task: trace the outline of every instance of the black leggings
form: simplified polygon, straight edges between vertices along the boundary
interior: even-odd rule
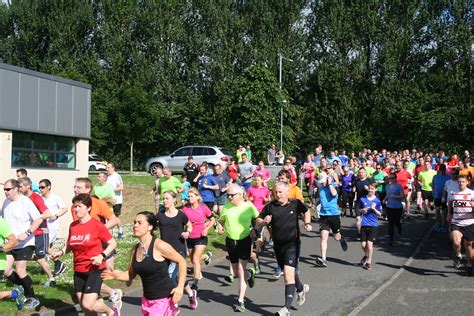
[[[393,241],[394,233],[394,226],[398,226],[399,233],[401,233],[401,223],[400,221],[402,216],[403,210],[403,208],[391,208],[387,207],[386,209],[386,213],[389,225],[389,235],[390,241]]]
[[[347,202],[349,205],[349,209],[351,213],[353,210],[353,206],[354,202],[355,192],[348,192],[342,189],[341,192],[341,205],[340,203],[343,212],[345,213],[346,212]]]

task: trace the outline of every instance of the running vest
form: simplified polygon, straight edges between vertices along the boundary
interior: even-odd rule
[[[156,238],[153,238],[150,244],[147,254],[142,261],[138,262],[136,252],[135,252],[132,264],[133,269],[136,274],[140,276],[143,286],[143,296],[149,300],[154,300],[169,297],[171,290],[175,287],[172,280],[170,278],[168,272],[168,263],[166,260],[160,261],[156,261],[153,257],[154,246]],[[139,245],[135,247],[138,249]]]
[[[467,189],[460,192],[452,192],[453,213],[452,224],[459,226],[468,226],[474,224],[474,216],[472,202],[474,199],[474,193],[471,189]]]

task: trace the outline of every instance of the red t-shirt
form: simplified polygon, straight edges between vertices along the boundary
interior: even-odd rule
[[[79,221],[75,221],[71,224],[69,229],[68,246],[72,250],[74,257],[74,271],[79,272],[88,272],[92,270],[105,269],[106,264],[104,260],[99,266],[92,265],[93,260],[91,258],[103,253],[103,244],[109,241],[113,237],[103,223],[95,219],[91,218],[88,222],[82,223]]]
[[[405,170],[403,170],[396,172],[397,182],[397,183],[401,185],[405,194],[406,196],[409,190],[409,183],[412,178],[412,177],[409,171]]]
[[[426,169],[426,166],[424,165],[417,165],[414,170],[414,175],[416,182],[420,184],[421,186],[421,182],[419,181],[418,180],[418,176],[420,172]]]
[[[43,198],[38,194],[34,192],[33,191],[29,197],[38,210],[40,214],[44,213],[48,209],[44,202]],[[47,220],[43,220],[39,227],[34,231],[34,235],[37,236],[42,235],[46,232],[48,232],[47,227]]]
[[[229,175],[232,180],[235,181],[238,179],[238,173],[237,171],[238,169],[239,168],[234,165],[230,164],[228,164],[227,169]]]

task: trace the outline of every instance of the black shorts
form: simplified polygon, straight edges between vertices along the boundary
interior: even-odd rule
[[[423,200],[427,200],[431,202],[433,202],[434,198],[433,197],[433,192],[431,191],[427,191],[423,190],[421,191],[422,193],[422,198]]]
[[[25,246],[27,247],[16,249],[14,249],[10,252],[13,257],[15,261],[26,261],[31,260],[35,247],[33,246]]]
[[[226,237],[226,247],[229,257],[230,263],[236,263],[240,260],[249,260],[251,252],[252,241],[250,235],[241,240],[234,240]]]
[[[474,224],[467,226],[458,226],[454,224],[451,225],[451,230],[454,231],[460,231],[463,236],[465,240],[470,241],[474,241]]]
[[[280,245],[274,242],[274,249],[277,262],[279,267],[283,270],[284,266],[290,266],[296,268],[298,264],[300,253],[300,249],[301,243],[299,239],[284,245]]]
[[[113,206],[113,211],[116,217],[119,217],[121,214],[122,204],[116,204],[114,205]]]
[[[447,208],[447,207],[446,203],[442,203],[442,199],[440,198],[434,198],[434,206],[437,207]]]
[[[35,253],[36,257],[40,259],[44,257],[45,257],[48,252],[49,246],[49,234],[47,233],[43,233],[45,234],[35,236]]]
[[[415,191],[417,192],[421,192],[422,191],[421,186],[420,184],[416,183],[415,186]]]
[[[203,246],[207,246],[208,242],[208,237],[206,236],[201,236],[203,237],[195,238],[190,238],[186,239],[187,248],[190,250],[196,246],[203,245]]]
[[[204,202],[205,205],[212,211],[213,211],[213,208],[215,204],[215,202]]]
[[[74,282],[75,292],[78,293],[88,294],[89,293],[95,293],[100,294],[101,286],[103,282],[101,276],[103,269],[99,270],[94,270],[87,272],[74,272],[74,278],[73,276]]]
[[[341,227],[340,216],[320,216],[320,231],[327,230],[327,231],[332,230],[333,234],[340,233]]]
[[[373,242],[374,241],[377,234],[377,227],[369,226],[363,226],[361,227],[360,236],[361,242],[369,241]]]

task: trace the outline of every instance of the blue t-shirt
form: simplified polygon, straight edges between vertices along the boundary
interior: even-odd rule
[[[341,182],[341,186],[344,191],[348,192],[352,192],[355,182],[356,178],[354,174],[355,173],[349,172],[350,173],[341,177],[340,178]]]
[[[181,199],[184,200],[188,201],[189,199],[188,193],[191,186],[189,182],[187,181],[186,181],[182,183],[183,185],[184,191],[182,191],[181,195]]]
[[[214,190],[202,187],[205,183],[210,186],[218,184],[216,180],[213,176],[209,175],[204,175],[206,176],[201,176],[198,180],[198,189],[200,194],[203,201],[204,202],[215,202],[215,197]]]
[[[325,216],[336,216],[340,215],[340,211],[338,205],[338,195],[333,196],[330,191],[330,188],[327,186],[321,186],[319,187],[320,193],[320,202],[321,204],[320,215]]]
[[[379,227],[378,226],[378,217],[376,213],[372,210],[371,206],[375,203],[375,207],[380,213],[382,210],[382,205],[380,200],[376,197],[372,199],[368,199],[366,195],[360,199],[360,201],[359,206],[361,210],[363,208],[368,209],[368,213],[362,214],[362,219],[361,226]]]
[[[340,160],[343,165],[347,164],[349,160],[349,157],[345,155],[340,155],[338,156]]]
[[[443,194],[444,188],[445,183],[452,178],[447,174],[442,175],[444,174],[439,173],[434,176],[432,181],[433,185],[433,197],[437,199],[441,199]]]
[[[219,189],[217,190],[215,190],[215,195],[216,197],[220,197],[222,195],[226,194],[226,192],[222,192],[221,189],[225,188],[228,182],[232,180],[231,179],[227,172],[223,172],[220,174],[214,174],[215,179],[216,179],[218,186],[219,184]]]
[[[386,207],[391,208],[403,208],[403,203],[402,205],[403,198],[393,198],[393,195],[399,196],[403,194],[403,189],[401,185],[397,183],[392,186],[391,184],[387,184],[385,190],[386,188],[386,192],[387,202]]]

